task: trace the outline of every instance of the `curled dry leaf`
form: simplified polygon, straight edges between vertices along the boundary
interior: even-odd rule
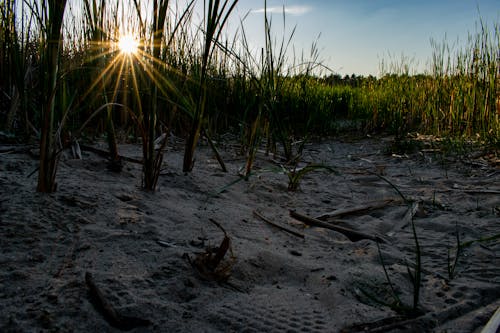
[[[193,261],[188,255],[187,258],[191,264],[202,277],[208,280],[212,280],[220,282],[224,282],[228,280],[236,258],[233,254],[231,246],[231,241],[225,230],[219,223],[212,219],[209,220],[224,232],[224,238],[218,247],[207,247],[205,252],[197,254]],[[229,258],[225,257],[229,251]]]

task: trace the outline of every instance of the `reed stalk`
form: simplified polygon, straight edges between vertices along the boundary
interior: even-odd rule
[[[178,99],[183,106],[187,103],[179,89],[175,85],[174,78],[169,76],[168,65],[166,61],[175,40],[176,33],[183,30],[183,26],[187,19],[191,17],[194,1],[190,1],[175,23],[171,24],[169,31],[165,31],[169,24],[167,20],[169,9],[171,4],[169,0],[154,0],[152,8],[153,12],[152,16],[150,44],[144,43],[142,52],[147,60],[138,60],[144,71],[143,84],[149,87],[150,99],[144,100],[137,96],[139,106],[138,126],[142,134],[143,157],[143,185],[146,190],[155,190],[161,169],[163,158],[163,151],[167,141],[166,136],[160,143],[159,149],[155,150],[157,124],[159,109],[159,101],[160,93],[165,98]],[[146,40],[147,33],[146,24],[142,19],[143,15],[139,3],[134,0],[136,11],[140,21],[141,30],[140,35]],[[136,80],[134,80],[136,94],[138,95],[139,87]],[[148,49],[149,54],[143,49]]]
[[[106,28],[105,15],[107,8],[107,4],[106,0],[95,1],[84,0],[83,4],[85,16],[89,31],[91,48],[90,52],[92,66],[94,69],[93,77],[100,78],[96,85],[99,89],[96,93],[102,97],[101,105],[107,105],[106,110],[106,136],[109,152],[109,163],[108,168],[113,171],[121,172],[122,164],[119,156],[115,130],[113,119],[113,109],[112,105],[115,101],[116,88],[114,91],[112,101],[109,101],[107,85],[110,78],[101,73],[106,73],[107,63],[107,54],[109,54],[110,42],[110,34],[105,32]]]
[[[66,4],[66,0],[48,0],[41,2],[42,9],[46,10],[48,6],[48,14],[44,23],[44,29],[45,39],[41,41],[43,49],[42,67],[43,88],[42,98],[43,102],[41,115],[42,121],[40,149],[40,163],[38,179],[37,191],[45,193],[55,192],[56,186],[55,180],[57,169],[59,150],[56,144],[54,127],[57,122],[55,99],[59,67],[59,59],[62,43],[61,32]]]
[[[201,59],[201,67],[199,79],[199,90],[194,112],[191,126],[189,131],[184,153],[183,172],[189,172],[193,169],[194,163],[194,155],[200,135],[205,116],[207,101],[207,80],[208,72],[214,49],[220,39],[221,34],[224,26],[239,0],[227,0],[223,1],[217,0],[209,0],[204,2],[205,17],[204,22],[204,44]]]
[[[10,102],[2,128],[7,133],[19,133],[24,129],[24,134],[30,133],[33,128],[28,119],[28,109],[30,103],[34,101],[33,94],[26,94],[27,91],[34,88],[34,73],[36,64],[33,64],[33,59],[37,57],[34,46],[34,33],[30,27],[36,24],[36,19],[33,11],[28,11],[28,6],[15,0],[9,0],[0,3],[0,76],[2,79],[0,82],[0,90]]]
[[[158,87],[152,80],[150,89],[152,93],[149,107],[144,109],[146,140],[143,140],[143,174],[144,188],[148,190],[154,190],[156,187],[160,171],[161,164],[163,159],[163,149],[166,139],[163,140],[160,151],[156,154],[155,153],[156,128],[158,108]],[[169,7],[169,0],[153,0],[153,6],[152,29],[152,41],[153,73],[158,73],[160,66],[159,61],[165,24],[167,16],[167,12]]]

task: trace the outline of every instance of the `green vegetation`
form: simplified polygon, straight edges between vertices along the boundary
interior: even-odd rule
[[[451,281],[456,275],[456,270],[458,263],[459,258],[463,251],[463,248],[461,243],[460,242],[460,234],[458,226],[458,223],[456,223],[456,242],[457,246],[455,256],[453,260],[452,260],[450,252],[451,252],[449,248],[448,250],[447,257],[447,265],[448,279]]]
[[[125,133],[127,138],[141,141],[143,146],[143,186],[151,191],[155,189],[163,157],[164,140],[154,149],[157,136],[172,132],[187,139],[183,170],[190,171],[193,166],[196,146],[200,136],[205,137],[216,152],[216,146],[211,139],[227,131],[239,132],[244,153],[247,157],[246,175],[250,174],[256,149],[265,142],[269,152],[279,148],[291,166],[299,160],[303,143],[294,151],[294,142],[304,142],[312,136],[331,136],[348,127],[362,132],[385,131],[404,139],[409,131],[461,139],[469,138],[496,144],[500,143],[500,32],[498,26],[488,27],[482,23],[465,48],[453,53],[446,43],[433,42],[434,52],[427,74],[413,74],[411,64],[405,60],[384,70],[379,78],[372,77],[325,75],[326,70],[319,61],[315,42],[309,59],[288,59],[289,47],[293,42],[294,28],[277,43],[274,37],[276,32],[266,12],[264,18],[266,46],[255,52],[248,47],[244,30],[233,36],[226,36],[224,26],[238,1],[203,1],[203,16],[195,14],[195,1],[186,1],[184,5],[165,0],[143,2],[135,0],[112,3],[104,0],[68,1],[30,1],[2,0],[0,5],[0,129],[7,135],[15,134],[18,139],[33,137],[40,141],[41,153],[38,191],[54,192],[58,155],[68,142],[79,137],[93,137],[104,135],[108,138],[112,169],[121,170],[114,132]],[[139,42],[138,52],[129,54],[120,52],[117,41],[125,34],[136,36]]]
[[[42,26],[40,34],[40,51],[41,59],[40,63],[41,99],[41,116],[40,165],[37,189],[40,192],[52,192],[56,190],[56,184],[55,179],[59,152],[56,144],[57,136],[60,132],[61,126],[56,131],[55,127],[62,122],[61,112],[56,112],[56,93],[58,82],[58,66],[61,49],[61,32],[66,1],[47,0],[41,2],[41,8],[37,8],[44,14],[38,16]]]
[[[411,294],[413,299],[411,305],[401,300],[399,293],[396,289],[388,272],[386,264],[384,260],[379,242],[377,242],[378,255],[381,263],[388,287],[382,287],[380,284],[376,285],[357,285],[356,290],[360,291],[359,296],[365,296],[368,300],[380,305],[390,308],[397,313],[405,317],[412,318],[418,317],[424,313],[424,309],[420,308],[420,298],[423,274],[421,252],[421,248],[413,219],[412,217],[411,224],[413,237],[415,244],[415,264],[410,264],[405,260],[407,272],[407,276],[412,288]]]
[[[305,175],[313,171],[320,170],[325,170],[334,173],[339,173],[335,169],[326,165],[314,164],[310,164],[306,166],[299,169],[296,165],[294,168],[290,169],[283,167],[282,166],[283,170],[288,177],[289,182],[288,183],[288,191],[296,191],[299,187],[301,181]]]

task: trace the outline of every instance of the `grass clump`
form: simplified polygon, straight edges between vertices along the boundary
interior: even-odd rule
[[[415,243],[415,263],[413,268],[410,267],[410,264],[406,263],[408,278],[412,287],[411,296],[412,294],[412,302],[409,304],[402,301],[397,291],[387,270],[387,267],[381,252],[380,244],[377,241],[377,246],[379,257],[389,289],[383,291],[384,296],[382,297],[372,293],[365,288],[360,288],[361,293],[372,301],[376,303],[390,308],[397,313],[409,318],[414,318],[423,314],[423,311],[420,307],[420,299],[422,280],[422,274],[423,272],[421,258],[421,249],[413,218],[411,224],[413,236]],[[380,289],[371,285],[370,289],[375,290]]]
[[[288,191],[296,191],[299,187],[301,181],[305,175],[311,172],[319,170],[325,170],[330,172],[337,173],[335,169],[331,167],[326,165],[316,164],[310,164],[306,166],[301,168],[296,166],[290,169],[286,168],[287,167],[282,167],[284,171],[288,177]]]
[[[41,12],[38,17],[44,28],[42,31],[40,45],[42,58],[41,62],[42,102],[41,118],[40,161],[37,191],[48,193],[56,191],[56,183],[55,181],[60,150],[57,143],[57,135],[60,139],[60,127],[56,128],[62,120],[62,115],[56,108],[56,97],[58,85],[59,65],[61,50],[61,37],[66,1],[47,0],[40,3],[40,7]]]

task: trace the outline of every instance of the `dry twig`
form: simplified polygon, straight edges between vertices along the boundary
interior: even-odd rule
[[[354,207],[350,208],[336,210],[320,215],[315,218],[322,221],[333,218],[342,217],[348,215],[353,215],[363,213],[369,211],[378,209],[383,208],[396,201],[390,198],[389,200],[374,202],[364,205]]]
[[[104,150],[90,146],[81,144],[83,145],[80,145],[81,150],[89,151],[97,154],[104,157],[110,157],[110,153]],[[141,160],[136,159],[120,155],[118,156],[121,160],[137,164],[143,164],[143,161]]]
[[[85,277],[85,281],[89,291],[89,295],[92,302],[96,308],[103,316],[106,321],[112,326],[122,330],[131,330],[137,327],[147,326],[151,324],[151,322],[145,319],[134,317],[128,316],[124,316],[118,313],[102,292],[95,283],[91,273],[86,272]]]
[[[289,229],[285,227],[275,223],[266,218],[262,215],[256,211],[253,211],[254,216],[255,216],[265,222],[281,230],[289,233],[297,237],[304,239],[305,237],[304,235],[295,231]]]
[[[302,222],[312,226],[320,227],[336,231],[341,233],[348,237],[351,241],[355,242],[363,239],[367,239],[372,240],[376,242],[385,243],[385,242],[381,237],[369,235],[355,230],[333,225],[330,224],[311,217],[300,214],[294,211],[290,211],[290,216]]]

